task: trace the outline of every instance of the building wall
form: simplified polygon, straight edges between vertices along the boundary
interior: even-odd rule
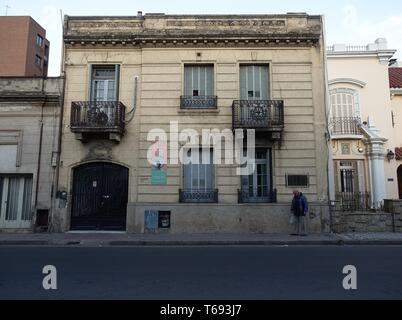
[[[104,160],[122,164],[130,169],[130,180],[127,229],[131,232],[144,232],[144,210],[170,208],[174,225],[170,232],[286,232],[290,230],[288,222],[292,189],[285,186],[285,174],[309,174],[310,186],[302,190],[311,201],[313,213],[311,217],[312,230],[320,232],[328,222],[327,146],[325,136],[326,131],[324,69],[322,39],[315,45],[294,46],[296,45],[256,46],[251,45],[225,46],[170,47],[166,48],[145,46],[141,48],[121,45],[84,45],[70,42],[66,44],[65,58],[66,89],[63,134],[63,146],[59,190],[68,191],[68,201],[61,208],[58,217],[61,230],[68,230],[69,226],[72,186],[72,169],[83,162]],[[239,67],[241,63],[270,64],[271,99],[283,99],[285,106],[285,127],[280,145],[266,140],[261,143],[265,146],[272,146],[273,158],[273,184],[278,190],[278,205],[238,205],[238,190],[240,186],[240,177],[236,175],[236,166],[222,164],[216,166],[216,186],[219,190],[219,204],[207,205],[179,204],[179,190],[182,186],[183,177],[181,165],[167,165],[167,186],[156,186],[151,184],[151,166],[147,160],[147,151],[152,142],[146,140],[149,131],[156,128],[164,129],[169,135],[169,121],[178,121],[180,131],[186,128],[196,129],[200,134],[202,129],[232,129],[232,102],[239,99]],[[76,139],[68,126],[72,101],[85,101],[89,99],[90,64],[120,64],[120,99],[130,110],[133,105],[134,91],[134,77],[139,76],[138,104],[134,120],[127,125],[127,131],[119,144],[105,140],[94,140],[84,144]],[[183,93],[184,63],[208,63],[214,65],[216,94],[218,98],[218,110],[180,110],[180,97]],[[91,152],[98,146],[106,151],[100,156]],[[151,24],[157,26],[164,22],[154,19]],[[249,222],[260,228],[249,227]],[[288,24],[293,26],[294,22],[290,19]]]
[[[395,148],[402,148],[402,133],[401,135],[402,129],[402,93],[398,93],[400,94],[391,95],[391,108],[394,114],[394,126],[392,129],[392,137],[390,140],[390,147],[393,152],[395,152]],[[395,159],[391,160],[388,168],[389,172],[388,175],[397,172],[398,168],[402,165],[402,160]],[[398,190],[396,195],[397,196],[391,199],[398,199]],[[396,177],[395,182],[396,186],[398,184],[398,180]]]
[[[25,76],[29,77],[38,76],[47,76],[47,67],[42,68],[42,69],[35,65],[35,57],[37,53],[43,60],[45,56],[45,45],[41,48],[36,45],[36,38],[38,34],[44,38],[44,41],[48,47],[50,43],[46,39],[46,31],[36,22],[29,16],[24,17],[4,16],[0,18],[0,45],[2,49],[0,52],[0,76]]]
[[[328,67],[329,81],[336,79],[353,79],[363,82],[364,86],[356,85],[349,83],[338,83],[330,85],[330,89],[343,88],[349,88],[355,90],[359,93],[360,107],[361,116],[363,121],[375,126],[379,131],[378,135],[386,139],[384,146],[384,162],[386,197],[392,199],[397,198],[398,194],[397,179],[394,161],[389,162],[386,158],[387,151],[395,149],[394,134],[394,128],[392,128],[391,105],[389,86],[388,65],[387,60],[382,61],[374,50],[373,52],[347,52],[337,55],[329,52],[328,59]],[[392,56],[394,51],[388,50],[388,55]],[[364,139],[360,139],[360,144],[364,144]],[[367,158],[367,149],[365,148],[364,154]]]
[[[5,166],[3,162],[9,163],[9,154],[0,153],[0,175],[21,174],[28,174],[33,176],[32,208],[34,214],[38,210],[52,210],[52,187],[55,181],[55,168],[52,164],[52,159],[57,149],[57,145],[59,128],[60,102],[63,87],[61,78],[0,78],[0,145],[18,145],[18,152],[16,158],[11,160],[13,166]],[[40,162],[40,174],[38,183],[39,189],[36,189],[38,177],[38,165],[40,142],[41,120],[43,122],[42,156]],[[37,192],[37,205],[34,207]],[[35,214],[31,226],[35,223]]]

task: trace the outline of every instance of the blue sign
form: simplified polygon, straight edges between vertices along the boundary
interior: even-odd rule
[[[158,221],[159,223],[158,211],[152,210],[146,210],[145,213],[145,229],[150,230],[154,230],[158,229]]]

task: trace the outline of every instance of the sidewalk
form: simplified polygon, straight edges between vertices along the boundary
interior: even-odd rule
[[[176,235],[166,234],[137,234],[115,233],[66,233],[50,234],[46,233],[36,234],[12,234],[0,233],[0,246],[73,246],[92,247],[115,246],[207,246],[209,245],[220,246],[299,246],[310,245],[314,246],[331,245],[335,246],[348,245],[402,245],[402,233],[365,233],[343,234],[313,234],[306,237],[296,237],[288,235],[272,234],[193,234],[189,235],[181,234]]]

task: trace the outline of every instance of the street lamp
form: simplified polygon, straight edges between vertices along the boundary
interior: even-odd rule
[[[388,161],[390,161],[394,159],[395,158],[395,154],[392,150],[388,150],[387,157]]]

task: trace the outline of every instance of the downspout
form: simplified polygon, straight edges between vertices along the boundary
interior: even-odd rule
[[[54,211],[57,193],[59,186],[60,165],[61,161],[61,151],[63,128],[63,122],[64,114],[65,106],[64,108],[65,98],[66,79],[65,72],[65,45],[62,39],[62,47],[60,71],[60,79],[63,81],[62,92],[60,92],[59,105],[60,103],[59,123],[58,138],[56,152],[57,158],[56,165],[56,169],[54,183],[52,187],[52,206],[48,221],[49,229],[48,227],[49,232],[53,232]],[[68,23],[67,22],[68,17],[66,15],[64,23]],[[63,32],[63,38],[64,40],[64,30]]]
[[[325,80],[324,83],[324,87],[325,97],[324,97],[326,125],[326,136],[325,138],[327,142],[327,180],[328,186],[327,190],[328,196],[329,214],[329,218],[330,232],[333,232],[333,201],[335,200],[334,183],[334,174],[332,153],[331,142],[331,134],[329,131],[329,115],[330,117],[329,99],[328,71],[327,61],[326,40],[325,35],[326,33],[325,16],[321,16],[323,29],[322,33],[323,45],[323,49],[324,75]]]
[[[41,168],[42,149],[43,133],[43,125],[44,109],[47,99],[44,88],[45,78],[42,78],[42,88],[41,93],[45,96],[41,107],[40,129],[39,141],[38,152],[37,166],[36,183],[35,201],[34,206],[35,210],[37,210],[38,198],[39,188],[39,184]]]

